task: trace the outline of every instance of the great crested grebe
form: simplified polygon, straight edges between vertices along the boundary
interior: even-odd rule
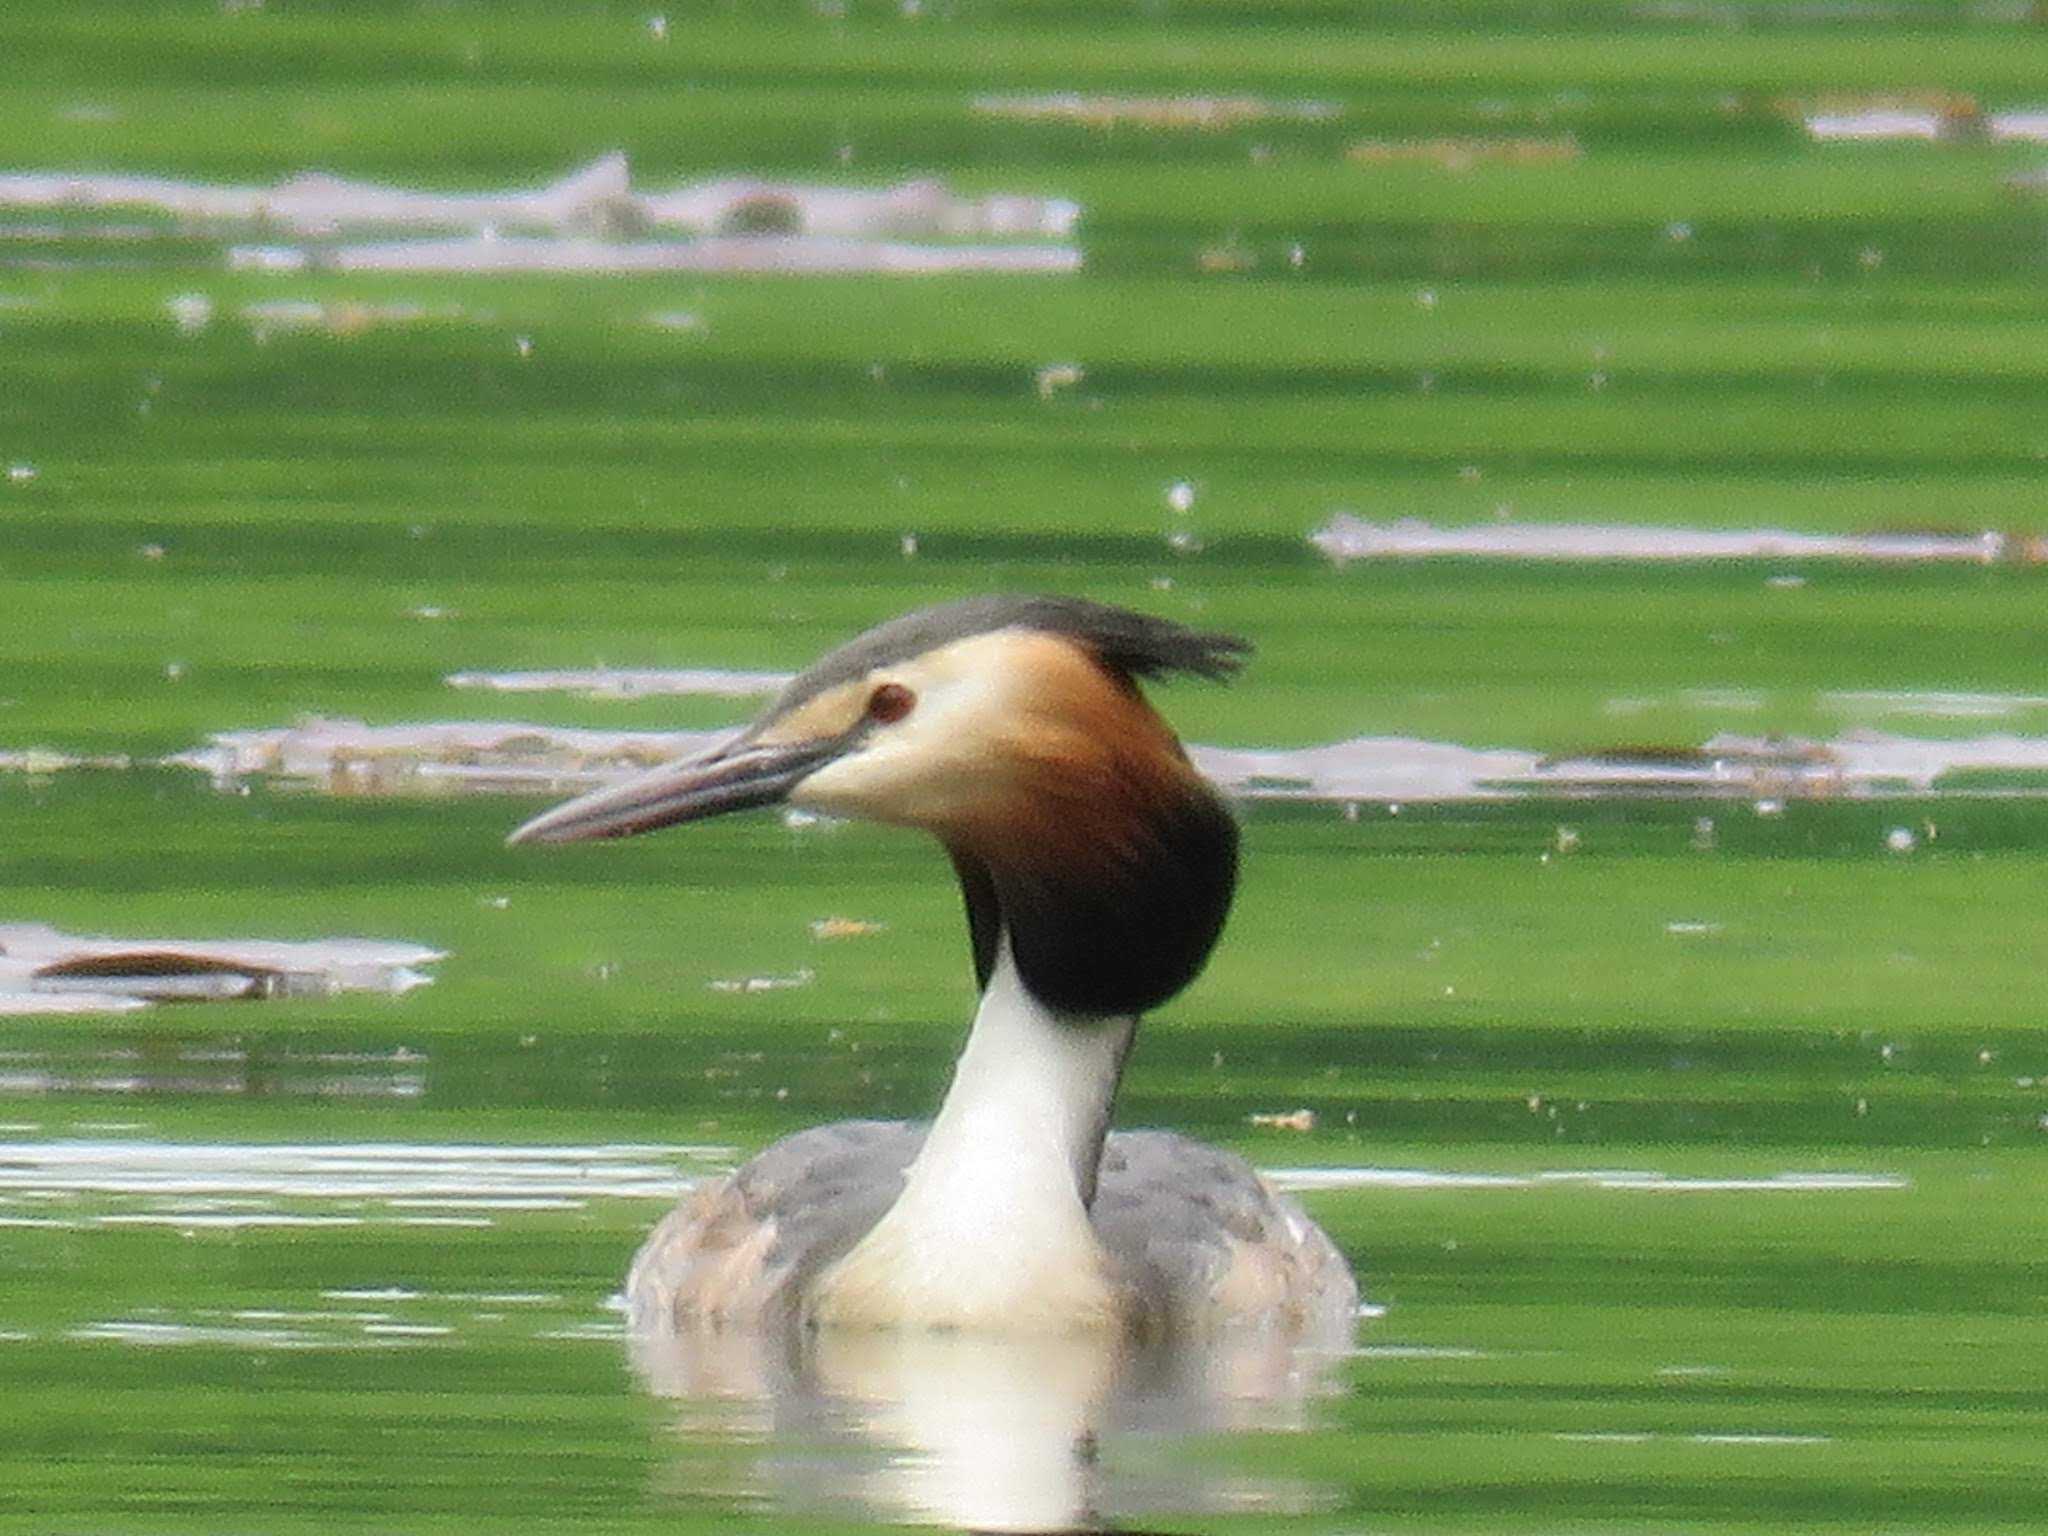
[[[1138,680],[1181,674],[1227,679],[1250,646],[1131,611],[1066,597],[1004,596],[957,601],[891,620],[833,651],[795,679],[752,726],[710,751],[577,798],[520,826],[512,843],[614,838],[771,803],[925,829],[948,849],[964,895],[981,1001],[950,1087],[931,1126],[849,1121],[792,1134],[726,1177],[694,1191],[654,1230],[633,1263],[626,1290],[635,1328],[651,1331],[866,1327],[1024,1334],[1105,1330],[1162,1338],[1248,1326],[1316,1334],[1348,1329],[1357,1299],[1350,1269],[1324,1232],[1237,1157],[1170,1132],[1108,1132],[1113,1102],[1139,1015],[1177,995],[1204,966],[1234,894],[1238,836],[1233,818],[1140,691]]]

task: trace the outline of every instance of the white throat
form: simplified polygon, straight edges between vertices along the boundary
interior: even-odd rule
[[[809,1313],[818,1322],[859,1326],[1061,1331],[1112,1326],[1120,1320],[1115,1287],[1086,1210],[1118,1080],[1136,1020],[1063,1018],[1044,1007],[1023,987],[1005,940],[943,1104],[894,1204],[854,1249],[821,1277]]]

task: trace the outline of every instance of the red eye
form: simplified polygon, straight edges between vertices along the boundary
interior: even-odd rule
[[[898,722],[910,713],[916,702],[916,694],[906,686],[894,682],[880,684],[871,695],[866,709],[870,719],[886,724]]]

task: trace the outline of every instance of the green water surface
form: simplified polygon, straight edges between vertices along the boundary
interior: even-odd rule
[[[738,171],[1073,197],[1085,267],[1071,278],[354,277],[227,270],[224,236],[131,219],[0,215],[0,464],[0,654],[0,747],[146,758],[308,714],[695,728],[742,718],[733,702],[497,698],[447,689],[449,671],[603,665],[785,667],[902,608],[987,589],[1062,589],[1252,636],[1260,655],[1236,687],[1172,687],[1161,706],[1191,739],[1247,747],[1388,734],[1553,751],[1865,726],[1844,692],[1962,690],[2016,695],[1995,721],[1928,713],[1874,722],[1915,735],[2042,732],[2048,656],[2036,567],[1328,565],[1304,540],[1329,515],[2040,533],[2048,456],[2044,205],[2004,185],[2048,149],[1987,142],[1815,145],[1786,100],[1946,91],[1992,112],[2041,105],[2048,37],[2025,9],[1329,4],[690,6],[566,6],[13,4],[0,16],[0,166],[272,181],[307,167],[428,187],[539,184],[616,147],[650,186]],[[1298,1429],[1106,1441],[1129,1526],[1170,1530],[1718,1532],[2034,1530],[2048,1489],[2048,1035],[2039,1018],[2048,806],[1994,797],[1753,807],[1746,802],[1248,809],[1238,914],[1208,974],[1142,1031],[1120,1117],[1220,1140],[1264,1165],[1501,1174],[1507,1183],[1372,1183],[1306,1195],[1380,1308]],[[822,1119],[929,1112],[974,1001],[957,898],[941,854],[908,834],[741,819],[617,847],[507,851],[501,836],[539,801],[215,794],[196,773],[139,768],[0,776],[0,918],[112,933],[403,937],[452,952],[423,992],[0,1023],[0,1174],[79,1144],[637,1146],[679,1179]],[[883,1518],[855,1498],[789,1505],[758,1469],[787,1448],[643,1391],[607,1303],[665,1196],[600,1193],[539,1208],[404,1205],[361,1191],[267,1202],[323,1226],[233,1226],[135,1179],[92,1190],[0,1188],[0,1529],[36,1532],[843,1530]],[[1314,99],[1338,110],[1201,131],[1006,121],[973,112],[975,96],[1057,91]],[[1358,141],[1572,135],[1579,157],[1553,166],[1359,164]],[[425,321],[276,334],[242,312],[275,301],[423,305]],[[735,996],[711,982],[808,972],[806,986]],[[808,924],[833,915],[885,926],[828,943]],[[212,322],[182,332],[166,304],[198,294]],[[1059,363],[1086,377],[1042,400],[1035,375]],[[1660,1173],[1674,1188],[1542,1174]],[[1306,1107],[1309,1133],[1250,1122]]]

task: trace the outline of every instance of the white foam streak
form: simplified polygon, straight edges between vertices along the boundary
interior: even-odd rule
[[[1358,1347],[1350,1352],[1354,1358],[1393,1360],[1483,1360],[1499,1358],[1494,1352],[1467,1347],[1375,1345]]]
[[[1518,561],[1608,562],[1687,562],[1733,560],[1793,560],[1992,563],[2006,556],[2007,538],[1994,531],[1950,534],[1934,533],[1818,534],[1776,529],[1715,529],[1618,524],[1556,523],[1494,523],[1441,526],[1413,517],[1378,523],[1340,512],[1309,536],[1309,542],[1339,567],[1356,560],[1454,557]]]
[[[1000,192],[978,197],[958,196],[937,178],[914,178],[883,186],[835,185],[734,176],[657,188],[635,187],[628,157],[615,149],[542,186],[454,192],[356,180],[301,170],[273,184],[210,183],[166,177],[42,171],[0,172],[0,208],[83,212],[145,208],[190,224],[257,225],[303,237],[333,237],[353,230],[474,231],[477,245],[513,243],[511,232],[545,232],[581,243],[630,251],[669,243],[627,237],[658,233],[708,236],[751,228],[774,229],[768,240],[831,236],[857,245],[896,236],[940,240],[1066,238],[1072,234],[1082,210],[1069,200]],[[205,326],[189,305],[180,323],[188,332]]]
[[[1845,1172],[1785,1172],[1764,1176],[1716,1177],[1671,1176],[1660,1172],[1608,1170],[1551,1170],[1528,1174],[1514,1174],[1404,1168],[1334,1167],[1265,1169],[1264,1177],[1279,1190],[1293,1192],[1370,1188],[1409,1189],[1521,1189],[1568,1183],[1599,1190],[1681,1193],[1743,1192],[1786,1193],[1888,1191],[1910,1188],[1910,1180],[1894,1174]]]
[[[96,1224],[103,1226],[164,1226],[184,1229],[217,1228],[302,1228],[353,1227],[365,1225],[365,1219],[360,1217],[310,1215],[286,1213],[255,1213],[231,1215],[215,1215],[148,1213],[103,1214],[95,1219]]]
[[[143,1345],[229,1345],[264,1349],[311,1348],[322,1342],[314,1336],[297,1330],[211,1326],[132,1320],[112,1320],[73,1329],[67,1337],[83,1341],[109,1341]]]
[[[373,1199],[450,1209],[577,1209],[593,1198],[675,1200],[697,1176],[729,1161],[733,1150],[727,1147],[622,1145],[516,1147],[360,1143],[325,1145],[190,1144],[161,1142],[54,1141],[0,1143],[0,1191],[34,1191],[121,1196],[196,1197],[260,1196],[313,1199]],[[224,1224],[227,1219],[172,1215],[151,1218],[206,1226]],[[689,1174],[678,1171],[678,1162],[694,1165]]]
[[[1533,1183],[1531,1178],[1519,1175],[1417,1169],[1356,1167],[1352,1168],[1284,1168],[1263,1171],[1268,1182],[1284,1192],[1358,1188],[1520,1188]]]
[[[394,1209],[470,1210],[480,1209],[513,1210],[581,1210],[587,1208],[587,1200],[559,1197],[451,1197],[426,1198],[391,1198],[385,1202]]]
[[[713,236],[684,240],[621,243],[594,237],[473,237],[445,240],[408,240],[340,246],[318,253],[319,267],[348,272],[473,273],[558,273],[745,272],[802,275],[856,274],[922,275],[952,273],[1068,274],[1081,270],[1083,253],[1076,247],[1038,244],[930,244],[820,235]],[[298,266],[313,264],[311,252],[273,247],[236,247],[229,256],[231,267]]]
[[[1588,1432],[1554,1432],[1550,1438],[1561,1442],[1587,1444],[1640,1445],[1663,1442],[1711,1446],[1778,1447],[1809,1447],[1832,1444],[1831,1436],[1788,1433],[1732,1433],[1706,1432],[1687,1434],[1666,1434],[1630,1431],[1592,1431]]]

